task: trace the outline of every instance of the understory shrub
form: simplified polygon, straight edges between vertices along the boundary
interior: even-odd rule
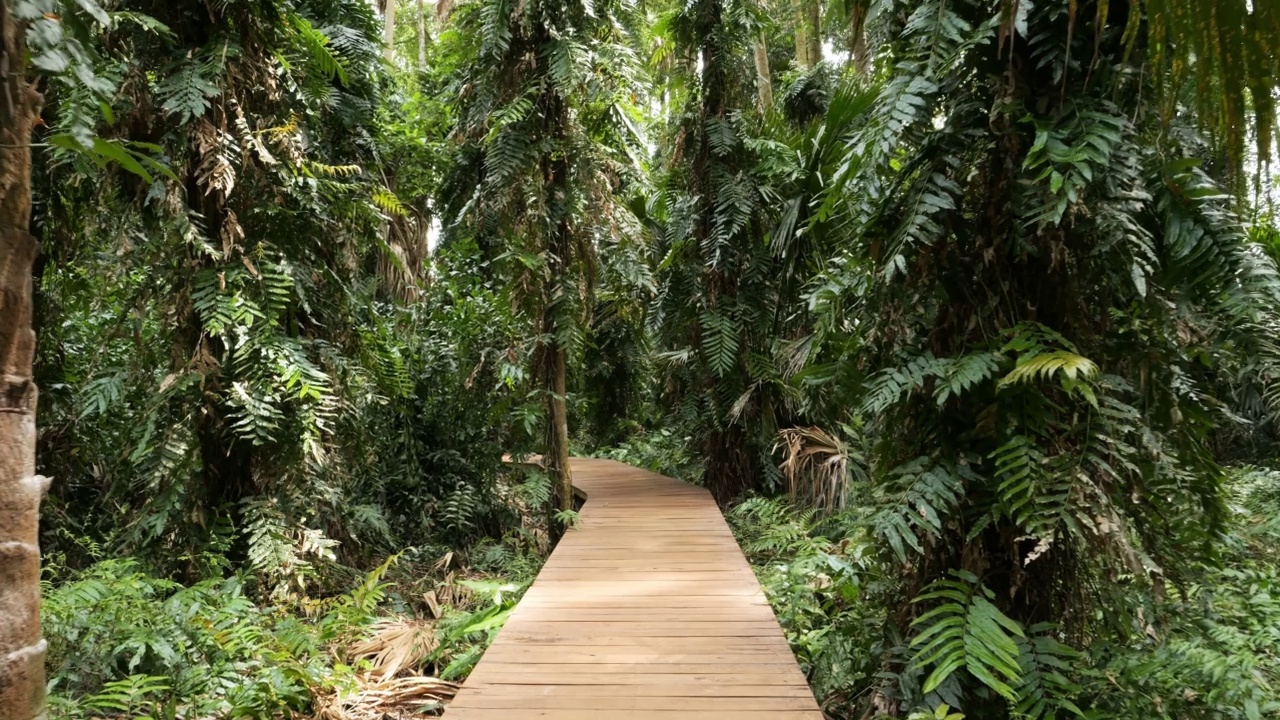
[[[167,717],[242,717],[267,718],[308,709],[314,690],[352,681],[351,668],[334,661],[329,646],[351,639],[370,621],[382,593],[379,569],[352,593],[314,604],[315,617],[297,616],[259,604],[246,595],[244,581],[238,577],[208,579],[187,587],[147,573],[136,559],[105,559],[62,584],[45,583],[44,626],[49,645],[50,704],[56,716],[74,718],[108,715]]]
[[[664,475],[689,481],[694,481],[701,477],[703,460],[694,454],[690,438],[665,427],[636,435],[611,447],[595,449],[591,456],[615,460]]]
[[[1228,472],[1229,522],[1220,544],[1218,562],[1197,568],[1195,583],[1168,588],[1164,599],[1147,597],[1150,619],[1123,638],[1102,638],[1085,651],[1093,666],[1086,674],[1084,695],[1098,697],[1098,711],[1105,717],[1129,718],[1253,720],[1280,717],[1280,471],[1244,466]]]
[[[462,681],[493,639],[540,568],[545,546],[515,531],[502,539],[478,543],[462,559],[451,550],[441,558],[417,563],[401,554],[387,558],[346,592],[322,598],[296,595],[264,601],[258,583],[242,576],[208,578],[188,586],[157,576],[136,558],[103,559],[80,571],[49,569],[44,586],[44,629],[49,644],[48,667],[51,711],[57,718],[279,718],[313,714],[320,700],[358,702],[361,686],[396,676],[430,676]],[[412,637],[414,648],[379,652]],[[345,573],[338,565],[322,568],[331,579]],[[225,561],[214,560],[208,564],[225,568]]]
[[[1105,635],[1098,634],[1077,654],[1067,654],[1051,663],[1071,693],[1067,698],[1089,720],[1148,718],[1163,720],[1257,720],[1280,717],[1280,471],[1246,467],[1228,472],[1230,516],[1216,561],[1188,569],[1195,583],[1165,587],[1163,596],[1145,595],[1141,624]],[[827,516],[780,500],[754,497],[735,506],[727,516],[815,692],[830,718],[862,718],[869,705],[884,711],[875,693],[888,668],[906,666],[902,682],[923,682],[904,661],[911,655],[907,640],[884,635],[893,584],[887,568],[874,552],[866,510],[853,509]],[[1130,592],[1124,578],[1117,578],[1117,592]],[[952,706],[939,717],[954,717]]]

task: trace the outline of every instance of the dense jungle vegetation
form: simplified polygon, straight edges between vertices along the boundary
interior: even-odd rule
[[[0,718],[314,718],[360,720],[442,711],[562,532],[573,532],[569,454],[607,456],[707,486],[725,509],[830,719],[1280,719],[1280,238],[1273,181],[1280,60],[1280,2],[1256,0],[0,0]],[[506,454],[542,453],[545,466],[503,463]]]

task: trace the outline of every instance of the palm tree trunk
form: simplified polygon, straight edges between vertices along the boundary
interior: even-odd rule
[[[43,715],[45,643],[40,631],[40,558],[38,544],[39,506],[47,481],[35,474],[35,415],[37,391],[32,374],[35,339],[31,326],[32,298],[32,269],[39,247],[29,232],[31,209],[31,136],[43,99],[26,80],[26,53],[23,29],[10,14],[7,0],[0,0],[0,720],[28,720]]]
[[[767,44],[764,35],[758,35],[753,42],[753,52],[755,68],[757,76],[757,86],[758,96],[761,112],[767,112],[773,105],[773,94]]]
[[[384,56],[389,63],[394,60],[394,51],[393,47],[395,32],[396,0],[383,0],[384,18]]]

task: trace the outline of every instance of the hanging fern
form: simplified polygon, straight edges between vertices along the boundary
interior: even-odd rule
[[[872,517],[873,526],[900,560],[906,562],[909,548],[917,553],[925,552],[925,543],[941,536],[945,519],[956,510],[965,490],[965,482],[978,479],[976,474],[962,466],[938,463],[928,456],[914,459],[892,470],[885,479],[884,492],[887,496],[882,506]]]
[[[300,46],[311,66],[330,79],[336,79],[345,86],[351,83],[344,61],[329,48],[330,39],[312,25],[310,21],[297,14],[290,14],[289,19],[294,30]]]
[[[372,193],[372,200],[377,207],[389,215],[403,217],[408,217],[410,213],[409,209],[404,205],[394,192],[383,186],[374,186]]]
[[[702,334],[702,350],[709,367],[714,374],[722,376],[729,372],[738,362],[739,339],[740,328],[733,318],[714,311],[703,312],[701,320]]]
[[[210,80],[213,68],[197,60],[187,60],[176,67],[169,76],[157,83],[156,92],[161,101],[162,108],[168,112],[177,116],[179,121],[184,122],[203,116],[210,106],[210,102],[221,94],[220,88]]]
[[[966,571],[952,571],[952,579],[936,581],[912,602],[937,604],[912,622],[919,632],[911,639],[911,647],[915,652],[912,662],[917,666],[934,668],[923,684],[923,693],[933,692],[955,672],[963,670],[1010,702],[1015,703],[1018,697],[1015,687],[1021,683],[1022,669],[1019,660],[1018,638],[1025,640],[1025,634],[1020,625],[1006,616],[993,603],[994,593],[980,583],[975,575]]]

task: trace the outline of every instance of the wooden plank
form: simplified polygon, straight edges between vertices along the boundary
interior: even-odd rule
[[[761,630],[755,629],[735,631],[731,629],[697,630],[666,629],[648,632],[619,625],[609,629],[607,635],[593,635],[600,638],[609,638],[609,642],[618,643],[641,641],[648,639],[655,641],[668,638],[684,638],[690,646],[713,647],[717,644],[722,647],[734,647],[733,641],[759,641],[744,644],[759,644],[776,639],[785,647],[786,639],[781,630]],[[511,633],[508,642],[540,644],[576,644],[585,633],[578,625],[554,630],[541,630],[534,628],[518,628]]]
[[[638,583],[625,583],[632,588],[618,587],[613,594],[578,591],[573,598],[574,604],[561,607],[607,606],[612,607],[678,607],[685,606],[702,607],[715,604],[718,597],[720,604],[754,604],[767,605],[767,600],[759,593],[750,594],[744,591],[735,592],[733,588],[720,593],[711,593],[702,588],[686,593],[670,594],[668,590],[675,586],[668,583],[669,589],[656,588]],[[556,606],[557,592],[533,587],[528,593],[533,604]]]
[[[734,583],[745,583],[755,578],[750,571],[744,570],[709,571],[689,570],[680,571],[622,570],[610,572],[611,581],[687,582],[717,582],[726,581]],[[566,581],[584,581],[599,577],[600,571],[594,568],[574,569],[551,568],[542,570],[541,577],[547,580]]]
[[[818,710],[753,710],[733,709],[711,710],[666,710],[645,709],[610,711],[607,716],[608,720],[823,720],[823,715]],[[515,718],[533,720],[602,720],[600,710],[531,709],[516,711],[505,709],[483,709],[462,707],[445,715],[451,720],[511,720]]]
[[[767,686],[733,685],[697,686],[690,685],[667,687],[652,685],[622,685],[610,684],[588,685],[543,685],[539,686],[476,683],[468,682],[454,702],[474,694],[527,698],[546,697],[589,698],[642,698],[713,697],[725,699],[736,698],[785,697],[805,699],[812,703],[812,694],[807,686]]]
[[[732,664],[716,662],[692,663],[681,663],[661,661],[650,663],[632,662],[610,663],[598,663],[586,669],[590,674],[641,674],[720,675],[748,675],[760,673],[768,673],[782,676],[799,671],[793,663],[778,663]],[[556,661],[543,663],[490,661],[486,663],[478,680],[492,682],[513,682],[528,675],[541,675],[549,673],[579,673],[585,671],[580,667],[565,667],[574,664]]]
[[[523,619],[539,621],[582,622],[613,620],[664,621],[674,623],[685,621],[722,621],[733,620],[772,621],[773,617],[768,607],[761,605],[749,605],[741,607],[725,608],[721,607],[683,608],[670,609],[664,608],[567,608],[539,606],[518,607],[514,613]]]
[[[604,589],[606,597],[614,597],[620,592],[629,594],[634,591],[668,597],[672,592],[685,591],[705,596],[739,595],[752,596],[760,593],[757,581],[750,573],[729,573],[720,578],[702,577],[698,574],[660,573],[619,573],[606,585],[578,577],[579,573],[568,573],[553,570],[546,580],[557,583],[557,588],[548,588],[545,583],[540,588],[542,592],[560,593],[563,587],[599,596]]]
[[[491,694],[478,691],[461,696],[450,704],[451,708],[505,709],[572,710],[616,711],[625,710],[710,710],[739,708],[753,710],[807,710],[812,708],[813,700],[807,697],[629,697],[621,696],[599,697],[537,696]]]
[[[722,552],[701,556],[678,552],[673,552],[657,556],[628,554],[621,557],[593,558],[587,553],[566,553],[553,557],[546,562],[546,567],[565,567],[596,568],[610,571],[615,570],[638,569],[675,570],[687,569],[704,570],[731,569],[751,569],[743,558],[726,558]]]
[[[603,684],[632,685],[653,685],[671,688],[689,685],[704,686],[745,684],[764,687],[791,686],[796,684],[796,678],[769,673],[728,675],[712,674],[693,675],[678,673],[611,673],[583,672],[581,667],[567,666],[572,668],[572,672],[553,668],[548,670],[504,677],[499,681],[505,685],[536,685],[559,684],[594,685]],[[500,682],[491,676],[481,675],[478,681],[493,684]],[[480,673],[478,665],[472,673]]]
[[[777,662],[777,654],[765,651],[710,654],[675,652],[657,652],[644,648],[610,648],[606,649],[577,647],[515,646],[505,644],[490,648],[484,657],[487,663],[510,663],[609,664],[693,663],[698,664],[716,663],[740,665],[757,664],[772,664]]]
[[[709,493],[661,476],[610,461],[573,459],[575,486],[586,498],[577,527],[566,534],[446,713],[446,720],[766,720],[821,720],[822,716],[755,577]]]
[[[781,634],[776,623],[744,620],[718,622],[714,621],[653,622],[637,620],[632,621],[624,620],[572,622],[545,620],[537,620],[534,634],[571,635],[575,634],[606,635],[638,635],[644,637],[745,637],[775,636]]]
[[[699,638],[697,642],[690,642],[687,638],[630,636],[551,637],[513,634],[510,638],[499,638],[503,643],[523,647],[564,647],[568,653],[570,648],[613,649],[623,650],[642,649],[667,653],[687,652],[693,650],[708,652],[757,652],[790,653],[789,647],[784,637],[780,634],[776,637],[739,637]]]

